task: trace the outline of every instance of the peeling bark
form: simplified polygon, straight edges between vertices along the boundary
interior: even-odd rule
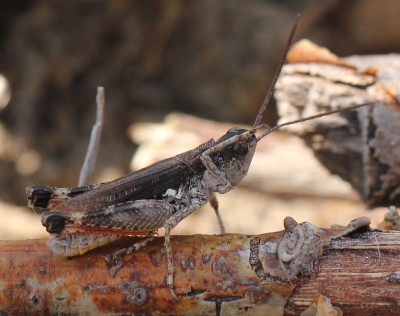
[[[313,150],[317,158],[333,173],[337,174],[352,184],[370,207],[396,205],[400,203],[399,179],[400,175],[400,134],[395,132],[400,129],[400,87],[399,83],[400,55],[364,56],[354,56],[346,58],[340,58],[310,42],[304,40],[294,45],[288,56],[290,64],[285,66],[276,87],[276,96],[280,122],[296,119],[339,107],[344,108],[352,105],[375,102],[375,105],[361,108],[354,112],[343,113],[289,127],[290,130],[302,136]]]
[[[0,241],[0,314],[42,314],[75,313],[79,314],[140,313],[152,314],[157,313],[205,315],[233,315],[250,313],[254,315],[297,315],[306,309],[320,295],[325,295],[346,314],[374,315],[378,314],[393,315],[400,313],[400,295],[398,263],[400,232],[369,231],[366,227],[369,221],[363,218],[351,223],[342,230],[320,229],[308,223],[297,224],[292,218],[285,219],[285,231],[254,236],[229,234],[218,236],[197,235],[191,236],[173,236],[172,241],[175,269],[175,291],[180,299],[175,302],[165,283],[167,271],[162,237],[158,238],[144,249],[108,263],[104,257],[123,246],[131,245],[132,239],[126,238],[114,244],[69,260],[52,254],[43,240]]]

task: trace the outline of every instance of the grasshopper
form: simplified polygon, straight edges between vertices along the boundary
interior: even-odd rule
[[[82,255],[88,251],[108,243],[123,236],[136,236],[145,237],[141,241],[126,249],[119,251],[129,253],[139,249],[151,241],[158,229],[164,227],[165,231],[165,249],[168,271],[166,282],[174,297],[173,283],[174,269],[170,237],[171,230],[185,218],[209,202],[214,209],[219,221],[221,232],[225,232],[220,214],[215,192],[223,194],[237,186],[246,175],[250,166],[258,142],[270,133],[284,126],[359,107],[367,104],[331,111],[274,126],[270,128],[261,124],[262,116],[271,97],[294,35],[297,21],[292,28],[288,42],[265,98],[253,125],[252,129],[248,130],[235,127],[228,130],[225,135],[216,140],[211,140],[177,156],[164,160],[110,182],[71,188],[55,188],[39,185],[27,187],[28,204],[32,207],[46,209],[41,218],[42,223],[50,234],[48,245],[54,253],[69,256]],[[266,128],[258,137],[256,132]]]

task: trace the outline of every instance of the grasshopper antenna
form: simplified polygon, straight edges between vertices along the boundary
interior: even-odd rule
[[[337,113],[347,111],[353,110],[364,106],[373,105],[376,103],[374,102],[369,102],[371,103],[366,103],[348,107],[332,110],[307,117],[279,124],[271,128],[270,128],[258,137],[256,138],[257,142],[266,136],[274,131],[279,129],[285,126],[291,125],[297,123],[306,121]]]
[[[295,33],[298,23],[301,14],[297,14],[296,19],[292,28],[283,54],[278,65],[278,67],[275,72],[273,79],[269,87],[266,95],[258,113],[253,126],[253,130],[257,129],[260,125],[262,118],[264,112],[267,106],[268,105],[273,92],[277,81],[281,72],[281,70],[285,61]]]

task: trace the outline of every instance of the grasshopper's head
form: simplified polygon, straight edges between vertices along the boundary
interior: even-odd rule
[[[227,133],[217,140],[217,144],[223,145],[220,154],[223,161],[226,177],[233,186],[237,185],[246,175],[252,160],[257,144],[257,140],[254,131],[242,129],[235,127],[228,130]]]

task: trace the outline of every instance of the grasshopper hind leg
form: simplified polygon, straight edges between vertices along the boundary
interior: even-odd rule
[[[120,256],[124,254],[128,255],[145,247],[152,241],[154,240],[154,233],[149,233],[148,237],[145,238],[141,240],[126,248],[124,248],[120,249],[113,253],[112,257],[115,259]]]
[[[120,238],[119,236],[113,235],[82,234],[50,234],[50,237],[47,243],[52,252],[58,255],[69,257],[77,256],[85,254],[87,252],[112,242]]]

